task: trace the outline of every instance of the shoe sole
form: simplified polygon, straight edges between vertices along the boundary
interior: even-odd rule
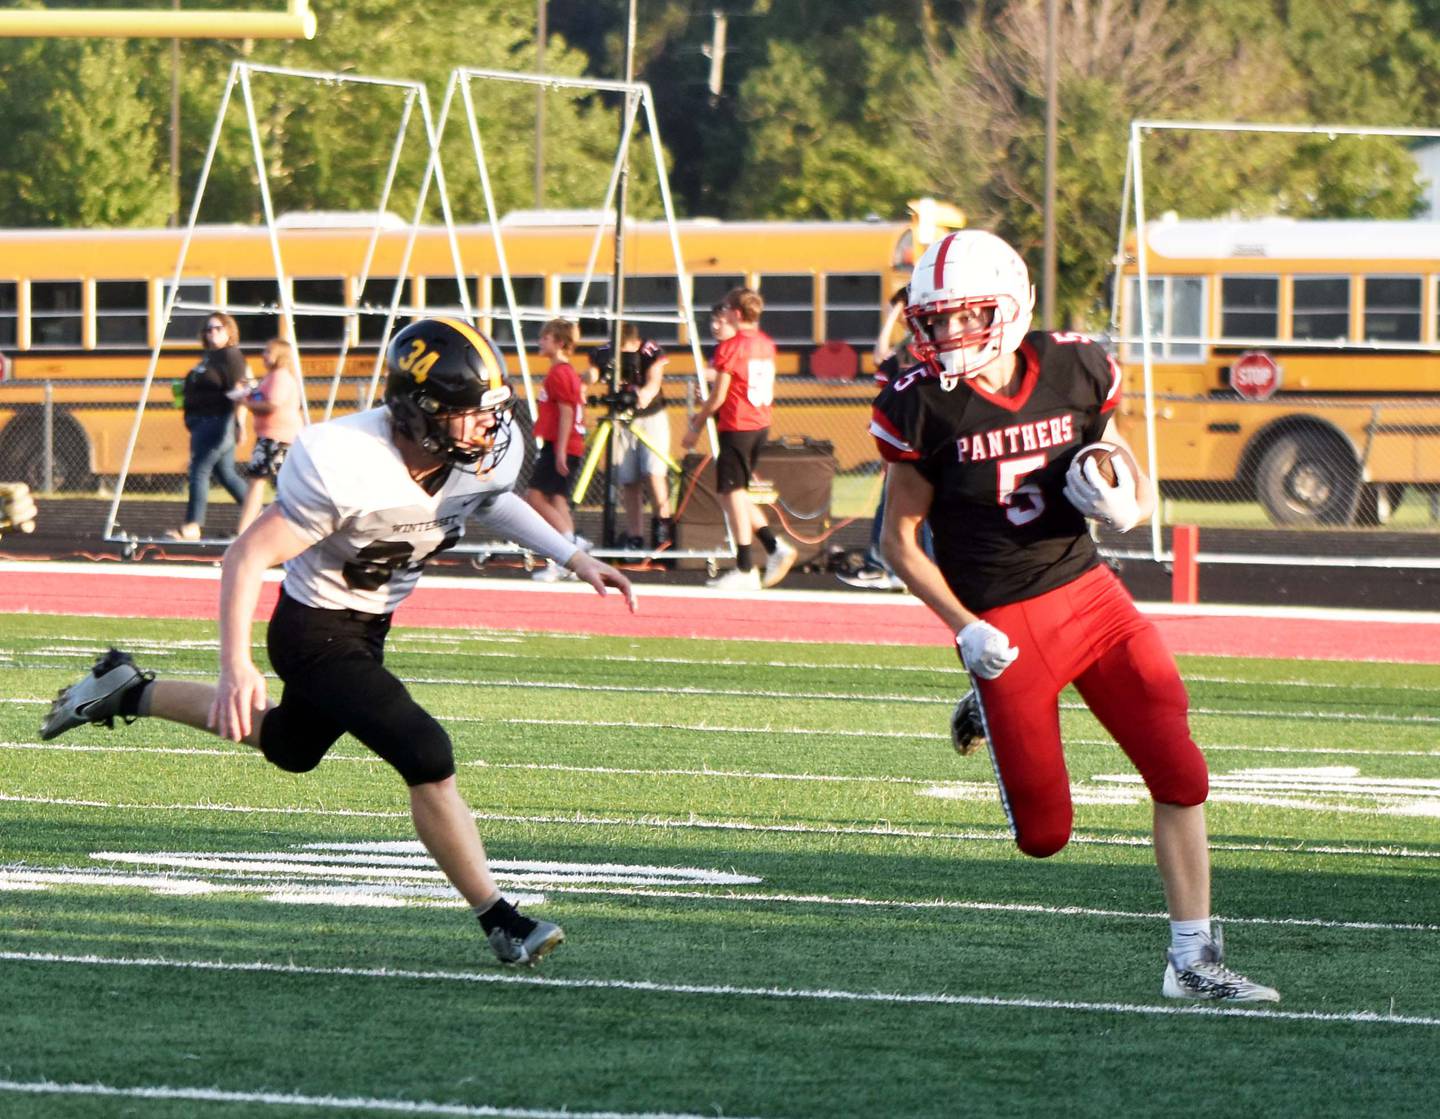
[[[525,960],[511,962],[508,966],[530,967],[564,943],[565,938],[563,929],[557,927],[551,935],[530,950]]]
[[[761,585],[762,589],[772,588],[783,580],[793,567],[797,557],[794,553],[790,553],[780,568],[772,574],[762,575]]]

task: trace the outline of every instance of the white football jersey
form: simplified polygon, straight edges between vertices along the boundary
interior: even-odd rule
[[[524,457],[524,442],[516,428],[502,459],[481,478],[472,469],[452,468],[442,488],[431,496],[411,476],[393,440],[389,410],[384,406],[304,428],[291,447],[277,481],[277,503],[290,527],[313,545],[285,565],[284,591],[293,599],[311,607],[381,614],[391,613],[414,587],[428,558],[455,545],[464,534],[465,520],[514,486]]]

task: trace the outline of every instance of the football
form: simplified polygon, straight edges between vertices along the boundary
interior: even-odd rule
[[[1139,469],[1133,457],[1126,449],[1112,443],[1097,442],[1082,447],[1077,453],[1074,461],[1078,470],[1083,470],[1085,460],[1091,457],[1095,460],[1098,472],[1106,484],[1113,487],[1117,484],[1118,476],[1112,460],[1117,457],[1124,461],[1133,484]]]

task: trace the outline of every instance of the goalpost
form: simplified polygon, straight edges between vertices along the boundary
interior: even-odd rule
[[[1156,391],[1156,352],[1173,344],[1200,350],[1217,345],[1239,350],[1252,342],[1224,336],[1217,311],[1212,319],[1203,313],[1219,299],[1214,293],[1202,299],[1197,328],[1180,333],[1169,331],[1169,306],[1156,310],[1150,257],[1153,223],[1146,225],[1145,139],[1153,134],[1263,134],[1336,139],[1340,137],[1440,138],[1440,131],[1427,129],[1241,122],[1196,122],[1138,119],[1131,122],[1116,255],[1115,285],[1112,292],[1110,333],[1123,348],[1138,345],[1142,382],[1147,471],[1158,486],[1167,481],[1159,462],[1158,444],[1167,408],[1185,405]],[[1202,541],[1219,538],[1220,544],[1197,554],[1206,563],[1440,568],[1440,558],[1432,547],[1398,547],[1386,555],[1361,532],[1311,532],[1297,540],[1295,534],[1260,525],[1243,532],[1201,532]],[[1440,353],[1440,345],[1429,343],[1354,341],[1347,339],[1311,339],[1254,339],[1255,345],[1297,351]],[[1162,523],[1168,501],[1160,500],[1151,523],[1148,549],[1104,548],[1111,555],[1173,563],[1175,551],[1167,544]],[[1128,331],[1121,322],[1122,288],[1129,280],[1124,270],[1133,204],[1136,284]],[[1367,483],[1367,458],[1362,454],[1358,466],[1345,465],[1352,474],[1358,469],[1355,505]],[[1423,305],[1435,318],[1434,281],[1426,274]],[[1197,497],[1209,491],[1203,483],[1189,485]],[[1170,491],[1183,491],[1188,483],[1171,480]],[[1275,426],[1298,421],[1282,416]],[[1164,329],[1157,329],[1157,319],[1164,319]],[[1434,271],[1416,265],[1415,272]],[[1300,406],[1312,402],[1297,396]]]

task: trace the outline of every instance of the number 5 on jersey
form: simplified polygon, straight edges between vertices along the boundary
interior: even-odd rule
[[[997,463],[998,483],[998,503],[1005,507],[1006,518],[1014,525],[1021,526],[1038,518],[1044,512],[1045,502],[1038,484],[1022,482],[1028,474],[1043,467],[1048,459],[1042,453],[1001,460]]]

